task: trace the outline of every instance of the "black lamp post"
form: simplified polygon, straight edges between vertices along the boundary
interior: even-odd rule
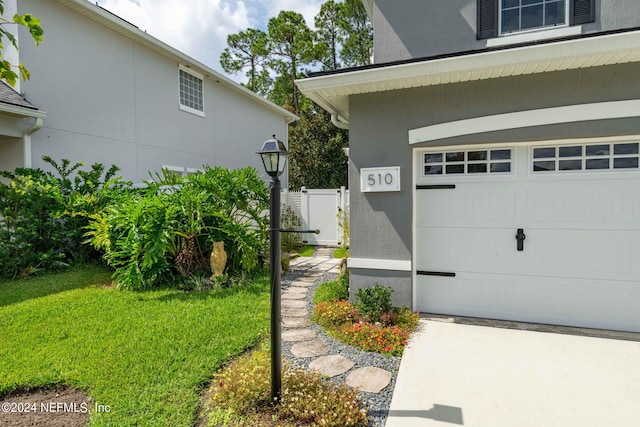
[[[258,153],[261,157],[267,174],[271,176],[272,180],[270,187],[270,259],[271,295],[271,396],[273,403],[279,403],[281,396],[281,372],[282,368],[281,347],[281,279],[280,275],[281,265],[280,232],[280,196],[281,186],[279,178],[285,168],[288,156],[288,152],[283,142],[276,139],[274,134],[272,139],[266,140]]]

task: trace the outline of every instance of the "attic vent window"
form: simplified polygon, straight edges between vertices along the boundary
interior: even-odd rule
[[[204,116],[203,95],[203,77],[184,67],[180,67],[179,72],[180,102],[180,109],[197,115]]]

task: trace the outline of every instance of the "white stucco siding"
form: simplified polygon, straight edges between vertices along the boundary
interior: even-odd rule
[[[133,43],[69,11],[53,2],[25,0],[19,3],[20,13],[28,11],[41,18],[46,32],[46,40],[38,48],[31,43],[23,43],[20,50],[21,60],[31,71],[31,79],[23,83],[22,88],[26,98],[43,110],[52,112],[47,118],[45,128],[64,129],[83,134],[133,141],[135,137],[134,130],[134,106]],[[22,40],[27,40],[27,35],[21,30]]]
[[[22,164],[24,156],[24,145],[21,138],[0,138],[0,152],[3,154],[0,157],[0,170],[10,170],[14,168],[16,164]]]
[[[164,165],[198,169],[206,164],[236,168],[250,165],[262,168],[256,152],[263,141],[275,133],[279,139],[286,141],[287,119],[277,108],[236,89],[229,89],[229,82],[196,64],[190,64],[173,52],[159,52],[111,30],[55,2],[39,0],[24,0],[19,3],[20,12],[29,11],[46,23],[46,40],[38,48],[27,43],[20,49],[21,59],[31,70],[31,79],[22,85],[27,99],[49,114],[42,129],[33,136],[33,166],[44,167],[40,157],[46,154],[56,159],[67,158],[75,162],[117,164],[124,178],[135,181],[149,178],[148,170],[158,170]],[[190,66],[203,77],[204,117],[180,110],[179,97],[179,68],[181,64]]]
[[[266,109],[257,109],[255,101],[243,97],[239,97],[232,91],[218,84],[214,86],[214,96],[212,114],[215,125],[213,132],[214,138],[214,148],[216,157],[237,166],[249,164],[255,166],[261,173],[264,168],[259,157],[256,153],[261,147],[263,142],[274,135],[286,143],[288,139],[288,125],[283,118]],[[287,182],[286,176],[283,181],[283,185]]]

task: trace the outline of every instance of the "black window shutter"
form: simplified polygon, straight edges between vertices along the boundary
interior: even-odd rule
[[[595,20],[595,0],[571,0],[570,7],[570,25],[577,25],[596,21]]]
[[[477,5],[477,39],[483,39],[497,37],[498,33],[498,0],[478,0]]]

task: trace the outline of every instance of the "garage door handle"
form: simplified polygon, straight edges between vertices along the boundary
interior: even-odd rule
[[[519,228],[515,237],[517,241],[517,251],[523,251],[524,249],[524,240],[526,239],[526,235],[524,234],[524,230],[521,228]]]

